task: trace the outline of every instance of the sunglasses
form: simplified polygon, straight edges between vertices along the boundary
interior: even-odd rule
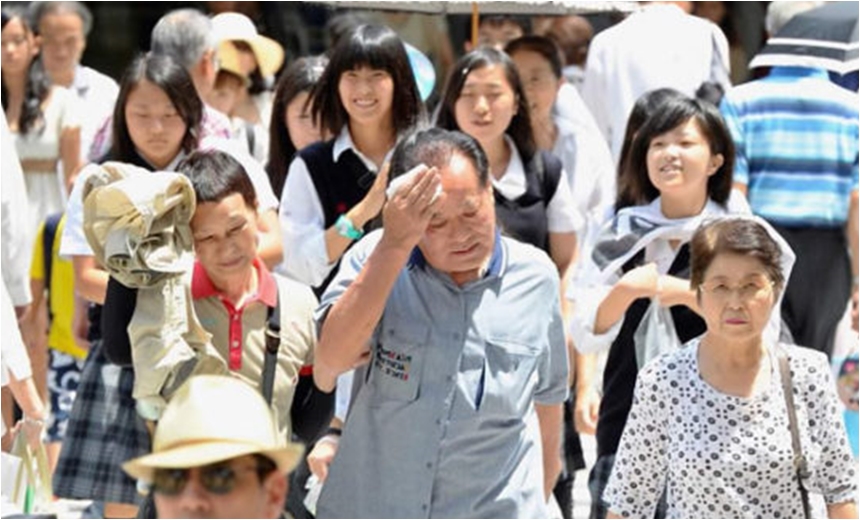
[[[225,495],[231,493],[237,485],[239,474],[250,471],[256,472],[261,479],[276,468],[275,464],[265,459],[258,459],[258,465],[233,466],[228,460],[199,468],[199,482],[207,492],[218,495]],[[153,478],[152,490],[162,495],[173,496],[181,493],[190,479],[191,468],[160,468],[155,471]]]

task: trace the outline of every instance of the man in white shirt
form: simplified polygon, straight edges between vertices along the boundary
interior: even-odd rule
[[[651,2],[620,23],[596,35],[591,44],[582,89],[582,96],[610,145],[614,161],[618,162],[628,115],[638,97],[653,89],[669,87],[693,97],[697,89],[706,81],[722,85],[724,92],[730,87],[728,42],[719,27],[708,21],[689,14],[691,2]]]
[[[29,16],[41,40],[41,56],[46,71],[53,84],[71,89],[81,101],[81,157],[86,158],[93,140],[100,126],[112,113],[119,89],[117,83],[110,77],[80,63],[82,55],[86,47],[86,39],[92,27],[93,18],[91,13],[83,3],[75,1],[43,1],[31,3]]]

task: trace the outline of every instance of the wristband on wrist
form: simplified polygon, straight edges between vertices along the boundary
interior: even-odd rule
[[[42,427],[46,426],[45,425],[45,420],[43,419],[38,419],[28,416],[25,415],[23,418],[23,422],[31,424]]]
[[[341,428],[333,427],[329,427],[326,431],[325,435],[333,435],[338,436],[338,437],[342,435],[342,430]]]
[[[364,233],[362,230],[356,228],[351,220],[346,214],[340,215],[335,223],[335,228],[339,235],[352,240],[356,240],[362,237]]]

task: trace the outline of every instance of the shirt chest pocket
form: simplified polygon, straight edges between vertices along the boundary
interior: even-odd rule
[[[424,349],[428,342],[430,328],[418,326],[412,326],[408,328],[387,328],[382,330],[381,340],[376,346],[373,353],[369,381],[376,398],[382,402],[391,400],[402,401],[413,401],[419,396],[419,392],[424,356]]]
[[[485,344],[484,390],[480,408],[482,413],[509,417],[523,417],[531,402],[532,396],[537,384],[538,376],[536,369],[540,350],[529,345],[508,340],[490,339]]]

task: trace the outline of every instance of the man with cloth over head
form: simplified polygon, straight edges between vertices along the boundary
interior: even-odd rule
[[[352,403],[337,453],[322,490],[317,510],[318,517],[449,517],[535,518],[548,516],[546,504],[559,473],[562,406],[567,394],[567,356],[559,299],[559,281],[556,267],[543,251],[502,236],[497,228],[487,159],[476,140],[461,133],[432,129],[416,133],[399,144],[392,157],[391,174],[395,188],[383,210],[383,227],[354,246],[346,256],[319,309],[320,334],[314,370],[333,387],[336,375],[367,362]]]

